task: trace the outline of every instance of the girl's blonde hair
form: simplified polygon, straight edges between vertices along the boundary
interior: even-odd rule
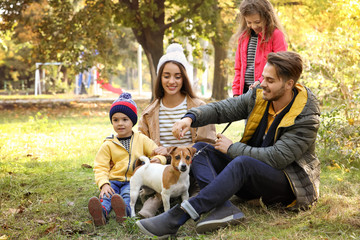
[[[262,30],[263,37],[261,42],[267,42],[271,37],[273,33],[276,28],[283,32],[285,34],[282,24],[281,24],[277,15],[271,3],[267,0],[243,0],[240,5],[240,16],[239,14],[240,22],[239,28],[235,36],[237,41],[241,37],[251,36],[251,29],[247,25],[245,17],[259,13],[261,21],[264,21],[264,27]]]
[[[159,69],[159,70],[154,87],[154,99],[160,99],[164,97],[165,93],[161,80],[162,80],[162,75],[165,65],[170,62],[177,65],[179,67],[182,77],[183,82],[182,87],[180,90],[181,94],[188,95],[192,98],[196,98],[197,97],[193,90],[188,76],[185,68],[183,65],[176,61],[166,61]]]

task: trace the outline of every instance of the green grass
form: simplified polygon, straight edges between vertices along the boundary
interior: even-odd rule
[[[72,108],[58,107],[41,109],[33,108],[18,108],[11,110],[1,109],[0,117],[0,239],[145,239],[134,224],[135,219],[128,219],[124,225],[118,225],[112,217],[106,226],[95,228],[92,224],[87,208],[88,199],[92,196],[97,196],[99,192],[94,182],[93,169],[85,168],[83,164],[93,165],[95,155],[105,137],[113,131],[109,122],[108,113],[109,104],[75,104]],[[266,208],[251,202],[241,202],[236,198],[231,199],[245,212],[246,219],[241,225],[229,227],[207,235],[196,235],[195,224],[191,219],[178,233],[178,239],[360,239],[360,215],[359,211],[360,201],[360,177],[356,168],[346,168],[323,164],[321,176],[321,196],[317,206],[308,211],[298,213]],[[241,121],[232,124],[224,134],[235,141],[239,140],[244,125]],[[146,103],[138,104],[140,114]],[[217,126],[217,131],[221,132],[226,125]]]

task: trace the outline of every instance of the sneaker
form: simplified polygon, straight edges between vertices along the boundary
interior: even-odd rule
[[[230,225],[236,225],[240,223],[242,219],[244,219],[244,215],[237,207],[230,203],[231,205],[227,206],[224,204],[212,210],[208,216],[196,225],[196,229],[197,233],[201,234],[207,232],[213,231],[227,226]]]
[[[91,214],[95,226],[101,226],[106,224],[106,219],[103,212],[103,208],[100,201],[97,197],[93,197],[89,199],[88,205],[89,213]]]
[[[111,204],[112,208],[114,211],[116,215],[116,220],[119,224],[120,223],[124,222],[126,215],[126,205],[122,197],[118,194],[114,194],[111,199]]]

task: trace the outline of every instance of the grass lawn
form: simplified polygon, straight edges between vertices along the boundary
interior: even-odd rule
[[[51,107],[39,109],[35,106],[24,108],[0,109],[0,239],[145,239],[134,224],[134,219],[128,219],[123,226],[116,223],[111,212],[110,221],[106,226],[95,228],[92,223],[87,208],[88,199],[92,196],[98,196],[99,192],[95,184],[93,170],[87,166],[93,166],[94,157],[104,138],[113,131],[108,116],[109,104],[82,104],[72,103],[70,107],[55,105]],[[360,194],[360,175],[357,169],[327,166],[323,164],[321,179],[321,195],[316,207],[308,211],[296,213],[275,209],[270,209],[252,202],[241,202],[236,198],[231,199],[245,212],[246,218],[241,225],[229,227],[207,235],[196,235],[194,222],[190,220],[178,232],[177,239],[360,239]],[[243,122],[236,122],[224,133],[235,141],[239,140],[243,127]],[[148,102],[142,102],[138,103],[139,115]],[[222,131],[225,125],[218,126],[218,132]]]

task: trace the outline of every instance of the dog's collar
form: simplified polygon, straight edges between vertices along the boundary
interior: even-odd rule
[[[165,156],[166,160],[166,164],[170,164],[171,162],[171,156],[169,155],[167,155]]]

